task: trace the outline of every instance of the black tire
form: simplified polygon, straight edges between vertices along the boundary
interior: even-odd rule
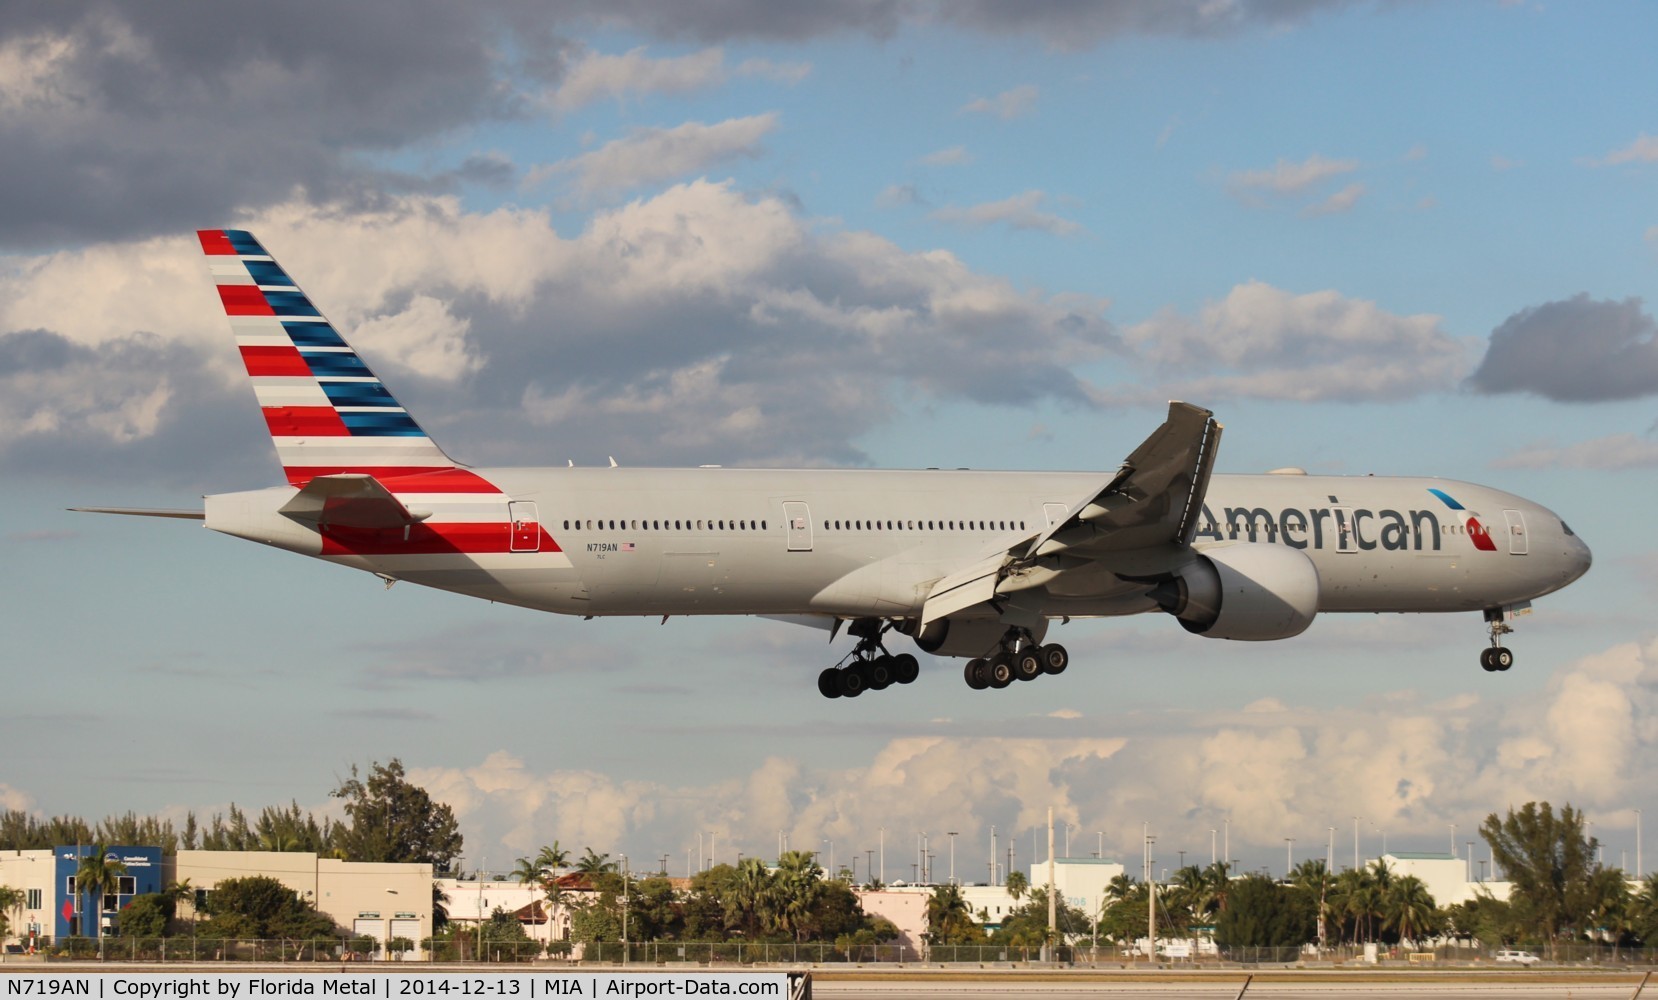
[[[878,691],[883,690],[895,682],[892,657],[884,654],[876,658],[865,662],[863,669],[868,679],[870,689]]]
[[[1027,646],[1012,657],[1011,665],[1015,678],[1020,681],[1032,681],[1043,674],[1043,664],[1035,647]]]
[[[855,663],[839,670],[839,685],[842,696],[852,698],[859,696],[869,685],[869,681],[860,664]]]
[[[1492,661],[1497,671],[1507,671],[1514,663],[1514,654],[1510,649],[1498,647],[1493,650]]]
[[[999,655],[989,661],[987,669],[990,687],[997,689],[1004,689],[1013,682],[1014,672],[1010,660],[1004,655]]]
[[[834,666],[821,671],[818,680],[818,690],[823,697],[833,699],[841,697],[839,671]]]
[[[981,658],[976,658],[968,661],[964,668],[964,678],[968,686],[974,690],[982,690],[990,686],[987,662]]]
[[[910,684],[918,678],[920,669],[917,658],[910,654],[905,653],[896,655],[893,659],[893,672],[895,681],[900,684]]]
[[[1061,645],[1056,643],[1041,647],[1039,654],[1044,672],[1053,675],[1063,673],[1069,662],[1068,651]]]
[[[1486,648],[1481,651],[1480,658],[1480,663],[1483,670],[1487,672],[1494,672],[1499,669],[1496,664],[1494,658],[1495,649],[1491,648]]]

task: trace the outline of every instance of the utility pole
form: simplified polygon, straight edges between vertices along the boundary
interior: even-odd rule
[[[1286,847],[1286,879],[1287,881],[1293,868],[1293,845],[1296,838],[1292,837],[1285,837]]]
[[[1359,817],[1355,815],[1353,818],[1354,826],[1354,857],[1353,868],[1356,872],[1360,867],[1360,840]]]
[[[884,837],[884,827],[880,827],[879,833],[880,878],[883,884],[885,883]]]
[[[1636,825],[1636,879],[1644,878],[1644,870],[1642,866],[1642,843],[1641,824],[1642,814],[1640,809],[1635,809]]]
[[[1152,855],[1152,848],[1156,839],[1149,834],[1149,823],[1143,825],[1145,879],[1148,891],[1148,965],[1155,963],[1156,957],[1156,883],[1153,877],[1154,859]]]
[[[623,886],[624,890],[623,899],[623,915],[621,939],[622,947],[622,965],[628,964],[629,945],[628,941],[629,893],[630,872],[627,855],[621,854],[621,859],[623,867]]]
[[[989,883],[993,887],[999,883],[996,877],[997,841],[997,833],[996,828],[993,824],[990,829]]]
[[[949,881],[952,885],[956,884],[956,879],[954,867],[955,859],[954,855],[955,839],[958,834],[956,831],[948,831],[947,835],[950,839],[949,870]]]
[[[1211,866],[1217,863],[1216,842],[1217,829],[1211,827]]]
[[[1327,845],[1326,872],[1333,874],[1333,848],[1334,826],[1328,827],[1328,841]]]
[[[1055,883],[1054,834],[1053,819],[1053,810],[1051,805],[1048,809],[1048,890],[1047,894],[1048,912],[1048,960],[1052,961],[1057,957],[1052,950],[1057,941],[1057,895]]]

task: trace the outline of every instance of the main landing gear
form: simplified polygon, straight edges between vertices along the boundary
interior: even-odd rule
[[[907,653],[892,655],[883,646],[881,636],[893,626],[872,619],[853,622],[847,631],[861,640],[852,653],[850,663],[825,669],[818,678],[818,689],[825,698],[856,697],[866,689],[881,691],[894,683],[910,684],[920,675],[917,657]]]
[[[1014,628],[1009,630],[1000,642],[1000,648],[989,657],[971,659],[964,667],[964,678],[969,687],[976,690],[1005,688],[1015,680],[1030,681],[1044,674],[1060,674],[1068,665],[1068,651],[1058,643],[1043,645],[1036,643],[1027,629]]]
[[[1512,651],[1501,644],[1501,637],[1514,631],[1512,626],[1503,621],[1504,608],[1487,608],[1484,613],[1490,636],[1490,647],[1481,651],[1480,662],[1483,669],[1488,672],[1507,671],[1513,665],[1514,655]]]

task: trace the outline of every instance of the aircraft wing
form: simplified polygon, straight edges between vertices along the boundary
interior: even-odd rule
[[[1106,571],[1138,576],[1166,569],[1178,561],[1194,536],[1215,460],[1222,429],[1211,411],[1179,401],[1171,403],[1166,421],[1129,455],[1115,474],[1046,529],[1004,551],[989,553],[982,559],[940,579],[932,588],[923,608],[922,625],[999,597],[1040,587],[1070,571]]]
[[[348,473],[314,477],[290,500],[279,509],[285,516],[317,526],[328,525],[368,529],[389,529],[409,526],[430,516],[430,511],[411,511],[370,474]]]
[[[1110,553],[1189,544],[1195,532],[1214,464],[1222,429],[1210,411],[1182,402],[1171,402],[1167,419],[1125,461],[1114,477],[1093,495],[1083,500],[1033,541],[1024,555],[1029,558],[1061,554],[1102,558]]]

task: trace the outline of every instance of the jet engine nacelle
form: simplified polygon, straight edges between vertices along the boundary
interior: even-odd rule
[[[1176,616],[1189,632],[1211,638],[1259,641],[1291,638],[1307,630],[1318,610],[1319,578],[1316,567],[1304,552],[1283,545],[1240,543],[1207,549],[1172,579],[1153,589],[1150,596],[1166,611]]]
[[[923,630],[911,633],[918,647],[927,653],[939,656],[969,658],[987,656],[1008,631],[1008,624],[993,620],[957,620],[946,618],[929,623]],[[1034,640],[1040,642],[1046,631],[1046,622],[1031,630]]]

